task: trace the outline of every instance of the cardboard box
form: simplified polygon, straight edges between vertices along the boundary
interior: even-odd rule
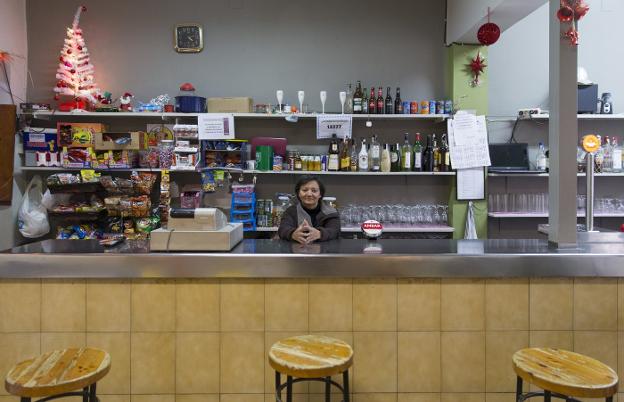
[[[24,128],[22,138],[24,151],[43,151],[58,152],[58,146],[57,129],[29,128]]]
[[[79,148],[92,147],[94,142],[94,133],[101,133],[107,131],[107,126],[99,123],[74,123],[58,122],[57,127],[58,147],[77,147]]]
[[[252,113],[253,102],[252,98],[246,97],[226,97],[224,98],[208,98],[208,103],[207,108],[209,113]]]
[[[144,143],[143,132],[127,132],[125,133],[94,133],[95,143],[94,150],[138,150],[142,148],[142,143]],[[121,144],[114,142],[122,138],[126,138],[128,142]]]

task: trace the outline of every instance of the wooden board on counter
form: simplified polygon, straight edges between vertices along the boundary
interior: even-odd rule
[[[11,204],[12,197],[13,181],[14,153],[16,125],[16,105],[0,105],[0,204]]]

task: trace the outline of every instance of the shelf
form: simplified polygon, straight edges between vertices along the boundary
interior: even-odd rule
[[[488,177],[549,177],[549,173],[488,173]],[[593,177],[624,177],[624,173],[595,173]],[[585,177],[587,173],[577,173],[577,177]]]
[[[383,228],[383,233],[453,233],[455,228],[445,225],[418,225],[416,226],[388,226]],[[360,233],[361,229],[358,227],[343,227],[341,230],[342,233]],[[257,227],[255,232],[277,232],[278,228],[276,227]]]
[[[162,170],[158,168],[153,169],[147,168],[131,168],[105,169],[83,168],[75,168],[53,167],[21,167],[21,171],[30,171],[53,172],[78,171],[83,170],[94,170],[98,172],[130,172],[134,171],[145,172],[153,172],[157,173]]]
[[[324,175],[347,176],[420,176],[455,176],[456,172],[378,172],[349,172],[337,171],[339,172],[331,171],[269,171],[249,170],[245,170],[244,173],[253,174],[262,174],[285,175],[301,175],[305,174],[314,175]]]
[[[488,217],[497,218],[548,218],[549,214],[547,213],[523,213],[501,212],[488,212]],[[594,216],[596,218],[619,218],[624,217],[624,213],[595,213]],[[583,213],[578,213],[576,217],[582,218],[586,215]]]
[[[624,120],[624,114],[578,114],[577,117],[578,120]],[[537,114],[529,118],[521,119],[522,121],[541,120],[549,120],[549,114]]]

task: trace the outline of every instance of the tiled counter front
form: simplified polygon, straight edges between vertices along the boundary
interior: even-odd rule
[[[268,348],[277,339],[303,333],[322,333],[341,338],[353,345],[356,354],[351,384],[355,402],[513,402],[515,381],[510,359],[515,350],[528,346],[549,346],[571,349],[597,358],[624,373],[624,281],[606,279],[456,280],[233,280],[187,280],[85,281],[25,280],[0,282],[0,372],[5,373],[14,362],[56,348],[86,345],[107,349],[113,356],[112,370],[99,386],[102,402],[272,402],[273,375],[266,358]],[[321,386],[297,386],[294,402],[323,402]],[[12,397],[2,396],[0,402],[17,400]]]

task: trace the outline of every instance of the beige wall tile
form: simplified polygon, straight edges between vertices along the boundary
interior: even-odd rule
[[[618,335],[618,358],[617,371],[619,379],[622,381],[621,379],[624,379],[624,332],[619,332]]]
[[[265,327],[267,331],[308,331],[308,285],[307,280],[291,279],[272,279],[265,282]]]
[[[263,331],[265,327],[264,280],[223,280],[220,287],[221,301],[220,313],[221,325],[221,331]]]
[[[354,375],[353,388],[354,392],[397,392],[397,336],[396,332],[356,332],[354,335],[354,366],[353,377]]]
[[[121,395],[109,395],[101,394],[99,391],[99,382],[98,384],[98,389],[97,396],[100,402],[131,402],[131,397],[129,394]]]
[[[310,280],[309,285],[309,321],[310,331],[351,331],[353,327],[352,307],[353,301],[353,287],[352,280]]]
[[[398,395],[397,402],[440,402],[441,398],[441,393],[399,393]]]
[[[442,390],[446,392],[483,392],[485,388],[485,332],[442,332]]]
[[[441,393],[441,402],[485,402],[485,393]]]
[[[12,367],[18,363],[29,358],[35,357],[41,354],[40,349],[40,333],[16,333],[4,334],[0,333],[0,372],[4,377]],[[0,387],[0,394],[4,396],[8,394],[3,387]]]
[[[618,289],[616,279],[600,278],[576,278],[574,281],[574,330],[617,330],[618,325],[617,318]]]
[[[620,278],[619,280],[618,278],[618,330],[623,331],[624,331],[624,279]]]
[[[86,346],[86,334],[83,332],[57,332],[49,333],[43,332],[41,335],[41,347],[42,353],[57,350],[69,348],[82,347]]]
[[[132,394],[146,394],[150,393],[171,394],[175,393],[175,333],[131,333],[131,390]]]
[[[268,394],[274,392],[275,392],[275,370],[270,365],[268,361],[268,353],[273,344],[282,339],[300,335],[300,332],[265,332],[264,356],[267,356],[264,360],[265,364],[264,369],[264,392]],[[293,385],[293,393],[308,393],[308,383],[299,383]],[[282,383],[286,381],[286,376],[282,374],[281,379]]]
[[[542,279],[530,279],[530,330],[571,330],[573,327],[573,283],[571,279],[559,278],[547,278]]]
[[[186,395],[176,394],[176,402],[220,402],[219,394],[206,394],[190,395]]]
[[[573,351],[573,331],[530,331],[530,347],[549,347]]]
[[[45,280],[42,285],[42,331],[85,331],[86,327],[86,296],[85,298],[86,290],[85,281],[51,280]]]
[[[588,356],[598,360],[617,371],[618,355],[617,351],[618,343],[618,332],[586,331],[574,331],[574,351]]]
[[[486,393],[486,402],[516,402],[516,397],[515,393]]]
[[[397,402],[397,393],[357,393],[353,395],[353,402]]]
[[[132,282],[132,331],[139,331],[143,332],[150,331],[175,331],[175,283],[171,281],[157,280],[137,280]]]
[[[264,394],[220,394],[220,402],[264,402]]]
[[[219,331],[220,312],[219,311],[220,286],[218,280],[178,280],[176,284],[176,331],[198,332],[205,331]]]
[[[314,332],[314,334],[322,335],[338,339],[343,341],[347,343],[353,347],[353,332]],[[316,382],[309,383],[309,394],[324,394],[324,384]],[[349,388],[351,392],[353,391],[354,367],[352,366],[349,370]],[[332,379],[340,384],[343,384],[343,375],[337,375],[332,377]],[[339,390],[332,387],[331,394],[342,394]]]
[[[441,336],[440,332],[398,332],[398,392],[440,392],[441,368]]]
[[[397,283],[395,279],[386,280],[382,279],[368,280],[355,280],[353,286],[353,325],[354,331],[397,331]]]
[[[182,394],[219,393],[219,371],[220,363],[219,359],[220,341],[220,337],[219,333],[177,333],[176,338],[176,393]]]
[[[441,327],[443,331],[479,331],[484,329],[485,323],[485,288],[484,281],[480,280],[464,279],[459,280],[451,279],[443,279],[441,285]]]
[[[175,402],[175,395],[171,394],[169,395],[132,395],[131,398],[131,402]]]
[[[0,282],[0,332],[20,332],[39,331],[41,328],[41,280],[4,280]]]
[[[111,371],[98,384],[97,390],[98,394],[130,394],[130,358],[131,354],[130,347],[130,333],[124,332],[114,333],[106,332],[104,333],[87,333],[86,342],[87,346],[99,348],[107,351],[111,357]]]
[[[398,281],[398,331],[431,331],[440,330],[441,286],[439,279],[407,279]]]
[[[221,346],[220,357],[221,361],[220,380],[220,392],[225,393],[255,393],[264,394],[264,370],[266,357],[264,353],[264,332],[233,332],[233,333],[221,333]]]
[[[131,299],[131,287],[129,281],[108,281],[98,280],[96,281],[88,281],[86,287],[87,331],[98,332],[103,332],[107,331],[116,332],[130,331]]]
[[[321,399],[314,398],[310,395],[306,394],[293,394],[292,401],[295,402],[311,402],[309,401],[325,402],[324,395],[318,395]],[[265,394],[264,402],[276,402],[275,393]],[[285,402],[286,398],[285,392],[282,397]]]
[[[486,392],[514,392],[516,387],[516,375],[512,367],[512,357],[515,352],[529,346],[529,331],[488,331],[486,334]]]
[[[486,281],[486,330],[529,330],[529,290],[528,279],[491,279]]]

